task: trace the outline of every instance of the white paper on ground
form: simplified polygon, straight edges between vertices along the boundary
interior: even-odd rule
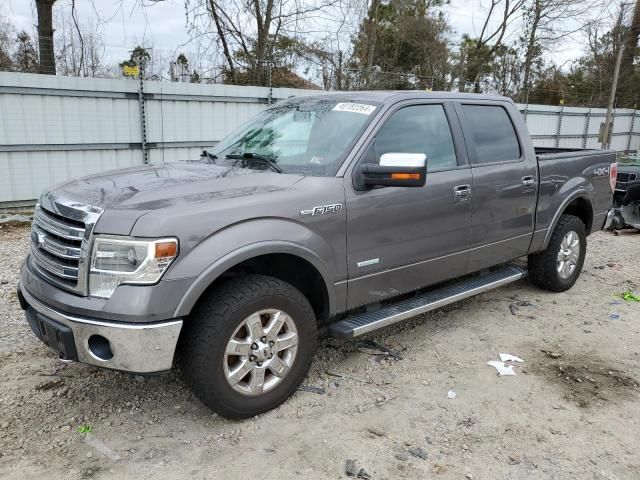
[[[500,376],[510,376],[517,375],[513,369],[513,365],[507,365],[501,361],[488,361],[487,365],[494,367],[497,371]]]
[[[504,362],[508,361],[519,362],[521,363],[525,361],[524,360],[516,356],[510,354],[504,353],[500,353],[499,356],[501,361]]]
[[[447,398],[450,399],[455,399],[457,395],[455,391],[451,390],[449,390],[447,394]]]
[[[96,450],[104,455],[113,461],[118,461],[122,458],[112,449],[103,442],[90,433],[86,433],[84,442],[91,446]]]

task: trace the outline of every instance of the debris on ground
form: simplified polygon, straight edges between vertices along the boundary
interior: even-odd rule
[[[508,361],[522,363],[525,361],[519,357],[510,354],[504,353],[500,353],[499,356],[501,361],[504,362],[510,362]]]
[[[92,447],[97,451],[113,461],[118,461],[122,459],[113,449],[108,446],[103,442],[89,432],[85,436],[84,442]]]
[[[368,380],[349,375],[337,372],[333,372],[325,369],[325,373],[328,375],[340,378],[342,378],[355,381],[361,383],[366,384],[370,384],[374,383],[372,380]]]
[[[514,367],[513,362],[519,363],[523,363],[525,361],[523,359],[514,355],[506,353],[500,353],[499,355],[500,361],[494,360],[487,362],[487,365],[494,367],[497,370],[498,376],[515,376],[516,374],[513,369]]]
[[[640,302],[640,295],[635,294],[631,291],[627,291],[617,295],[625,301],[630,302]]]
[[[346,475],[350,477],[354,477],[356,476],[358,472],[357,467],[355,460],[349,459],[348,458],[345,462],[345,471]]]
[[[374,427],[370,427],[366,430],[371,434],[378,437],[384,437],[386,436],[386,432],[378,428]]]
[[[548,357],[554,359],[558,359],[562,357],[563,355],[561,352],[548,350],[541,349],[541,352],[545,354]]]
[[[378,356],[389,357],[389,356],[398,361],[403,359],[401,354],[393,351],[387,347],[373,340],[368,339],[356,342],[356,346],[359,352],[364,353],[370,355]]]
[[[365,480],[371,480],[371,476],[362,468],[358,471],[357,478]]]
[[[467,417],[465,418],[458,423],[466,427],[470,427],[476,424],[477,423],[477,419],[474,417]]]
[[[513,365],[508,365],[501,361],[490,361],[486,364],[493,367],[496,369],[499,376],[515,376],[516,374],[513,369]]]
[[[522,307],[535,307],[536,305],[528,301],[519,301],[512,303],[508,306],[510,310],[512,315],[516,315],[518,310]]]
[[[320,394],[322,395],[326,393],[325,389],[323,388],[305,385],[300,385],[297,390],[307,392],[313,393]]]
[[[425,451],[420,447],[412,447],[414,448],[409,448],[408,451],[411,455],[417,458],[419,458],[423,460],[427,460],[427,452]]]
[[[435,463],[433,468],[433,472],[436,474],[442,474],[446,472],[447,471],[447,467],[441,463]]]
[[[60,378],[56,378],[54,379],[53,379],[38,385],[35,388],[36,391],[46,391],[55,389],[63,387],[65,384],[64,379]]]
[[[514,465],[520,464],[522,460],[519,454],[510,454],[509,457],[509,464]]]
[[[447,394],[447,398],[450,399],[455,399],[457,397],[457,393],[455,391],[451,390],[449,390]]]

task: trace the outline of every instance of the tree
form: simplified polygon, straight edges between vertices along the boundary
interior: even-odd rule
[[[535,63],[541,64],[542,56],[549,45],[556,45],[563,38],[577,30],[582,29],[585,25],[580,25],[576,28],[571,28],[575,21],[586,18],[586,14],[595,4],[594,0],[587,1],[583,0],[532,0],[524,7],[524,31],[520,41],[524,44],[523,76],[521,100],[526,102],[529,89],[532,69]]]
[[[488,69],[492,72],[492,80],[488,86],[488,90],[493,91],[504,96],[516,96],[518,92],[521,82],[521,76],[523,63],[522,62],[520,53],[516,48],[503,45],[497,48]]]
[[[151,56],[148,50],[138,44],[131,52],[129,60],[124,61],[119,64],[122,68],[125,64],[132,65],[136,65],[140,67],[141,71],[143,71],[151,59]]]
[[[224,56],[226,60],[231,83],[236,83],[237,79],[236,78],[235,67],[232,55],[229,46],[221,18],[218,12],[215,0],[209,0],[206,7],[216,27],[218,38],[222,45]]]
[[[103,62],[103,57],[105,48],[103,38],[97,25],[80,25],[73,16],[64,15],[60,13],[56,18],[57,29],[56,54],[56,63],[57,73],[68,76],[103,77],[108,75],[107,70]]]
[[[53,34],[54,34],[53,23],[53,5],[56,0],[36,0],[36,5],[38,20],[38,39],[40,59],[40,73],[47,74],[55,75],[56,71]]]
[[[585,30],[588,47],[584,55],[575,62],[567,72],[555,67],[549,69],[540,76],[532,85],[529,97],[530,103],[545,103],[558,104],[559,100],[564,99],[565,104],[601,107],[607,106],[611,90],[615,62],[623,43],[624,35],[627,31],[622,22],[622,18],[618,15],[618,19],[614,25],[604,25],[605,33],[599,32],[602,25],[595,23],[587,26]],[[636,66],[633,70],[620,77],[616,105],[620,107],[634,107],[640,95],[640,76]]]
[[[187,20],[191,30],[199,39],[212,33],[222,51],[223,65],[220,65],[225,83],[247,83],[257,85],[269,85],[269,79],[273,80],[273,72],[289,72],[280,76],[284,82],[288,78],[294,78],[290,67],[300,53],[299,46],[305,43],[306,28],[310,28],[320,14],[326,13],[328,9],[343,0],[187,0]],[[325,25],[328,17],[323,17]],[[208,23],[202,21],[206,16]]]
[[[487,74],[491,71],[492,59],[493,54],[497,48],[493,48],[476,38],[472,38],[467,35],[463,35],[460,45],[458,58],[459,64],[458,69],[458,91],[465,92],[467,83],[473,83],[475,92],[479,93],[483,76]]]
[[[447,37],[450,29],[442,13],[437,12],[435,8],[444,5],[444,1],[434,0],[391,0],[387,3],[382,3],[378,0],[374,0],[354,40],[352,66],[360,72],[362,86],[366,88],[433,88],[438,85],[444,85],[445,79],[449,71]]]
[[[490,4],[485,17],[480,34],[477,38],[463,37],[462,46],[465,50],[460,53],[459,80],[459,90],[464,92],[467,82],[471,82],[474,86],[473,91],[480,94],[482,77],[487,74],[495,53],[502,45],[507,29],[511,22],[519,16],[526,0],[490,0]]]
[[[36,51],[31,38],[27,32],[23,31],[17,35],[17,44],[13,59],[15,71],[27,73],[37,73],[41,71]]]
[[[2,17],[0,17],[0,71],[11,71],[14,69],[14,65],[12,57],[14,46],[14,40],[16,37],[15,31],[12,25]]]
[[[175,70],[176,68],[175,75],[176,79],[181,82],[186,82],[190,75],[189,68],[189,64],[188,60],[182,52],[177,58],[175,64]]]
[[[640,0],[636,0],[633,15],[630,26],[625,37],[624,49],[624,54],[622,64],[622,69],[623,75],[627,74],[634,69],[634,61],[636,57],[640,56],[638,43],[640,39]]]

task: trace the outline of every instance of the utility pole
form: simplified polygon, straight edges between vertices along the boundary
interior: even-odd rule
[[[614,108],[620,70],[624,49],[624,44],[622,32],[622,24],[624,16],[624,9],[627,4],[621,1],[620,8],[620,12],[617,23],[618,27],[618,34],[620,38],[619,49],[616,60],[612,87],[602,134],[602,140],[601,149],[604,150],[610,147],[609,139],[612,120],[612,113]]]

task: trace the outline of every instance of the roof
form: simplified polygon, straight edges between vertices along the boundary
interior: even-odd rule
[[[512,99],[503,96],[480,94],[443,91],[429,92],[418,90],[403,90],[399,91],[381,90],[373,91],[351,91],[325,92],[307,96],[301,97],[307,99],[321,98],[326,99],[348,99],[354,101],[371,101],[381,103],[393,103],[404,100],[427,99],[446,99],[487,100],[512,102]]]

